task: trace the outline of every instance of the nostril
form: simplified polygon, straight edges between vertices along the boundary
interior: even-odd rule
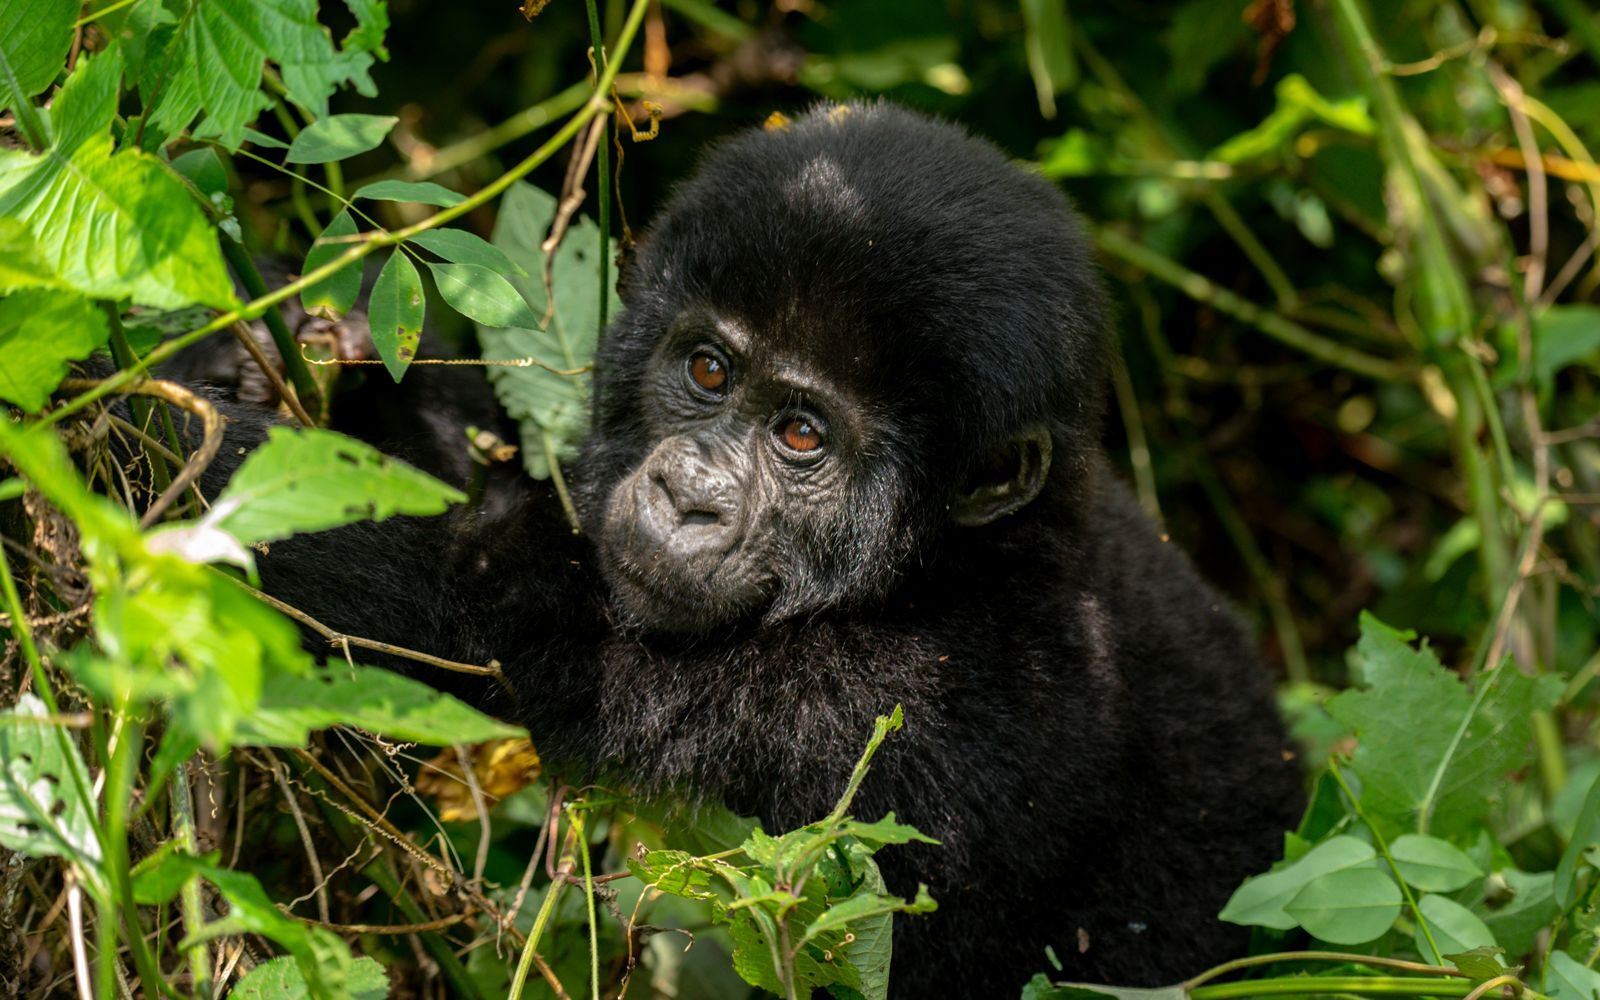
[[[704,510],[690,510],[682,513],[682,523],[686,525],[708,526],[720,523],[722,517],[715,512]]]

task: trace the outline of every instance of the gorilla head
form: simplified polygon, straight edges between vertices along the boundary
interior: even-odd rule
[[[960,129],[882,104],[820,109],[780,128],[743,134],[711,151],[646,238],[623,283],[625,310],[607,332],[596,358],[594,430],[580,468],[580,506],[617,600],[627,617],[653,630],[698,633],[744,619],[771,621],[883,597],[951,532],[1002,530],[1046,488],[1071,493],[1075,470],[1096,445],[1108,354],[1105,309],[1088,246],[1063,196]]]

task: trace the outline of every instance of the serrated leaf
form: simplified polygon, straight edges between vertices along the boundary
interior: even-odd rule
[[[81,60],[51,107],[54,143],[42,154],[0,149],[0,216],[21,221],[36,244],[42,268],[89,298],[132,299],[135,303],[171,308],[200,303],[226,309],[235,302],[232,283],[223,264],[214,231],[179,181],[160,160],[134,149],[114,153],[109,127],[114,116],[122,71],[122,57],[116,48]]]
[[[460,229],[434,229],[425,231],[410,238],[409,242],[422,247],[447,261],[466,264],[477,264],[506,275],[524,275],[523,271],[499,248],[468,231]]]
[[[1286,930],[1296,927],[1296,920],[1285,911],[1285,907],[1308,882],[1334,872],[1370,865],[1377,854],[1370,845],[1354,837],[1342,834],[1316,846],[1292,864],[1278,870],[1247,879],[1232,896],[1219,915],[1219,919],[1239,924]]]
[[[301,131],[292,142],[285,158],[288,163],[313,164],[342,160],[376,148],[398,121],[397,117],[362,114],[339,114],[320,118]]]
[[[368,314],[374,348],[395,381],[399,382],[415,356],[425,319],[425,298],[419,273],[405,253],[397,249],[385,264],[370,294]]]
[[[375,93],[368,71],[373,59],[367,50],[374,33],[382,34],[371,17],[347,38],[343,49],[336,48],[327,30],[319,22],[316,0],[184,0],[178,13],[178,28],[167,48],[167,80],[150,120],[168,135],[183,131],[202,111],[205,115],[192,131],[196,137],[215,137],[232,150],[246,138],[246,127],[272,102],[261,90],[262,71],[268,60],[277,63],[288,98],[318,120],[327,115],[327,98],[342,83],[349,82],[368,95]],[[359,16],[372,3],[351,4]]]
[[[506,277],[491,269],[480,265],[429,262],[441,296],[452,308],[483,326],[500,327],[531,327],[539,322],[522,297]]]
[[[311,1000],[313,993],[292,957],[282,957],[269,960],[253,969],[228,994],[229,1000]],[[352,1000],[383,1000],[389,995],[389,982],[382,966],[374,959],[364,956],[354,959],[348,971],[344,996]]]
[[[809,941],[828,931],[843,929],[858,921],[898,913],[925,913],[937,910],[937,904],[929,894],[926,885],[920,884],[913,900],[909,901],[899,897],[875,893],[859,893],[831,906],[806,927],[801,941]]]
[[[255,450],[236,471],[205,517],[246,544],[285,538],[295,534],[323,530],[362,520],[379,520],[397,514],[424,515],[441,513],[449,504],[463,501],[465,496],[457,490],[354,439],[329,431],[317,429],[293,430],[282,426],[271,428],[267,442]]]
[[[1406,882],[1415,887],[1428,892],[1449,892],[1462,888],[1483,875],[1482,870],[1463,852],[1449,843],[1434,837],[1416,834],[1406,834],[1396,839],[1390,848],[1390,853]]]
[[[30,412],[42,409],[67,372],[67,362],[86,357],[105,343],[110,333],[106,314],[85,298],[74,293],[45,289],[26,289],[0,299],[0,397]]]
[[[1402,903],[1402,891],[1389,875],[1370,867],[1362,867],[1333,872],[1307,883],[1283,909],[1304,929],[1321,940],[1337,944],[1354,945],[1374,940],[1387,932],[1399,915]]]
[[[42,92],[53,82],[65,61],[73,39],[73,25],[81,6],[77,0],[7,0],[0,8],[0,108],[12,107]]]
[[[382,668],[338,666],[323,668],[308,676],[277,677],[263,694],[256,713],[242,722],[237,739],[244,744],[303,745],[310,731],[338,725],[354,726],[392,739],[440,746],[525,736],[523,731],[479,713],[462,702],[423,683]]]
[[[598,240],[598,226],[582,216],[575,218],[553,259],[552,270],[555,307],[546,330],[529,323],[517,329],[481,323],[478,330],[484,359],[532,358],[563,372],[581,368],[591,361],[598,334],[597,270],[593,252]],[[545,479],[550,473],[545,439],[557,460],[571,459],[588,426],[589,374],[560,375],[535,367],[518,368],[495,366],[487,372],[502,406],[520,423],[525,467],[532,476]],[[543,318],[548,302],[543,279],[545,257],[540,247],[557,206],[555,197],[521,181],[506,191],[492,240],[524,273],[510,278],[537,316]],[[613,290],[608,289],[611,316],[622,310]]]
[[[1475,949],[1495,947],[1497,943],[1491,931],[1478,916],[1460,904],[1444,896],[1428,894],[1418,899],[1418,907],[1439,950],[1436,957],[1420,925],[1415,929],[1413,943],[1418,955],[1428,962],[1435,962],[1448,955],[1466,953]]]
[[[48,719],[49,714],[43,703],[33,694],[23,694],[14,708],[0,714],[0,845],[33,857],[56,856],[80,862],[93,870],[98,867],[102,852],[94,831],[92,804],[85,802],[78,788],[90,788],[86,769],[74,743]]]
[[[450,207],[466,200],[465,196],[433,182],[410,182],[395,180],[382,180],[364,186],[354,194],[353,198],[424,204],[441,207]]]
[[[1327,703],[1329,713],[1355,730],[1360,740],[1350,766],[1362,777],[1362,804],[1368,810],[1401,825],[1448,832],[1468,828],[1487,813],[1491,801],[1485,790],[1501,787],[1500,777],[1528,761],[1532,711],[1553,705],[1561,690],[1558,676],[1527,677],[1514,669],[1487,670],[1478,676],[1473,693],[1427,649],[1409,646],[1410,634],[1395,630],[1363,613],[1357,659],[1362,688],[1345,691]]]
[[[331,276],[304,289],[301,294],[302,306],[308,314],[330,319],[341,318],[352,309],[359,295],[362,279],[362,266],[357,262],[346,266]],[[341,237],[355,236],[358,230],[348,210],[339,213],[324,230],[308,253],[302,270],[302,274],[308,274],[336,259],[351,248],[351,243],[337,240]]]
[[[1562,951],[1554,951],[1549,955],[1545,985],[1548,995],[1557,1000],[1596,1000],[1600,995],[1600,973],[1587,967]]]
[[[875,849],[888,844],[903,844],[917,841],[932,844],[939,844],[937,840],[926,835],[914,827],[897,822],[893,812],[888,812],[882,820],[871,823],[849,820],[840,825],[839,832],[865,842]]]

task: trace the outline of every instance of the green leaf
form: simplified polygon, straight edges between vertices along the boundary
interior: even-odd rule
[[[63,66],[73,39],[73,26],[81,5],[75,0],[8,0],[0,6],[0,108],[14,107],[40,93],[52,83]]]
[[[303,129],[292,142],[285,158],[288,163],[312,164],[343,160],[378,147],[398,121],[397,117],[362,114],[340,114],[321,118]]]
[[[529,328],[539,323],[520,294],[504,276],[482,265],[430,262],[429,266],[441,295],[452,308],[483,326],[500,327],[520,326]]]
[[[246,128],[272,101],[260,88],[263,68],[269,60],[277,64],[289,99],[319,120],[327,114],[327,98],[341,83],[350,82],[367,95],[375,93],[369,74],[373,36],[382,37],[370,3],[350,4],[359,16],[365,9],[369,18],[347,37],[344,49],[337,49],[319,20],[316,0],[179,0],[177,29],[166,50],[167,78],[150,121],[170,136],[182,131],[203,111],[205,116],[193,130],[195,137],[215,137],[232,150],[246,139]]]
[[[382,180],[365,185],[354,194],[352,198],[414,203],[443,207],[450,207],[466,200],[465,196],[433,182],[408,182],[396,180]]]
[[[1307,883],[1283,909],[1307,931],[1321,940],[1337,944],[1354,945],[1374,940],[1384,934],[1393,924],[1401,911],[1402,894],[1398,885],[1386,874],[1371,867],[1364,867],[1332,872]]]
[[[1458,953],[1452,953],[1446,950],[1444,956],[1453,966],[1479,983],[1510,973],[1515,974],[1521,971],[1521,966],[1509,970],[1502,960],[1505,949],[1497,946],[1481,946]],[[1423,951],[1419,948],[1419,955]]]
[[[370,328],[374,347],[395,381],[399,382],[416,354],[425,318],[425,298],[419,274],[405,252],[397,249],[385,264],[371,292],[368,312]]]
[[[67,362],[84,358],[105,343],[110,333],[106,314],[87,299],[72,293],[43,289],[28,289],[0,298],[0,397],[30,412],[42,409],[67,372]]]
[[[136,303],[172,309],[198,302],[224,309],[235,303],[232,283],[223,264],[214,231],[179,181],[160,160],[133,149],[114,153],[109,129],[115,110],[122,70],[121,54],[115,48],[81,60],[52,106],[53,144],[42,154],[0,149],[0,216],[22,222],[37,245],[40,267],[89,298],[131,299]]]
[[[1413,940],[1416,951],[1426,962],[1434,962],[1445,956],[1464,953],[1481,948],[1498,946],[1493,934],[1480,918],[1464,906],[1444,896],[1428,894],[1418,899],[1418,907],[1432,934],[1433,942],[1438,948],[1439,956],[1435,956],[1420,926],[1415,929]]]
[[[1528,873],[1515,869],[1507,869],[1496,874],[1504,883],[1504,891],[1496,894],[1492,901],[1487,899],[1474,904],[1474,909],[1510,955],[1523,955],[1531,948],[1539,932],[1550,925],[1561,911],[1553,896],[1553,872]]]
[[[1066,0],[1022,0],[1021,7],[1025,26],[1024,47],[1030,73],[1032,77],[1041,114],[1049,120],[1056,116],[1055,96],[1069,89],[1075,84],[1078,74],[1072,39],[1072,28]]]
[[[64,288],[64,283],[41,262],[39,248],[27,228],[14,219],[0,217],[0,295],[24,288]]]
[[[1590,969],[1562,951],[1553,951],[1549,956],[1545,986],[1548,995],[1557,1000],[1595,1000],[1600,994],[1600,972]]]
[[[1345,691],[1327,703],[1329,713],[1355,730],[1360,740],[1351,764],[1362,780],[1362,806],[1397,825],[1450,832],[1469,828],[1486,814],[1503,775],[1525,764],[1529,756],[1531,712],[1553,705],[1561,689],[1560,678],[1549,675],[1532,678],[1504,668],[1482,672],[1473,693],[1425,647],[1416,650],[1408,644],[1412,634],[1395,631],[1368,614],[1363,614],[1356,658],[1362,689]]]
[[[1553,888],[1555,900],[1562,910],[1569,908],[1576,900],[1577,876],[1586,850],[1600,843],[1600,776],[1597,776],[1589,790],[1572,836],[1555,869]]]
[[[283,957],[270,960],[256,967],[238,983],[228,995],[229,1000],[311,1000],[313,994],[293,958]],[[383,1000],[389,995],[389,983],[382,966],[374,959],[364,956],[354,959],[348,971],[344,996],[352,1000]]]
[[[1277,108],[1255,128],[1229,139],[1212,152],[1211,158],[1225,163],[1240,164],[1272,155],[1282,155],[1289,149],[1291,143],[1308,124],[1320,123],[1361,136],[1371,136],[1375,131],[1375,124],[1369,113],[1365,97],[1354,97],[1338,101],[1330,101],[1320,95],[1305,78],[1297,74],[1288,74],[1277,84]]]
[[[448,505],[466,499],[459,491],[352,438],[321,429],[294,430],[281,426],[271,428],[267,442],[255,450],[238,468],[204,520],[222,527],[245,544],[281,539],[294,534],[324,530],[363,520],[380,520],[395,514],[425,515],[441,513]]]
[[[1483,875],[1482,870],[1462,851],[1445,841],[1427,835],[1407,834],[1396,839],[1390,848],[1390,853],[1406,882],[1414,887],[1430,892],[1448,892],[1462,888]]]
[[[409,242],[422,247],[447,261],[466,264],[477,264],[507,275],[525,275],[524,271],[520,268],[499,248],[468,231],[460,229],[431,229],[410,238]]]
[[[888,844],[902,844],[916,841],[938,845],[937,840],[928,836],[911,826],[898,823],[893,812],[888,812],[883,819],[873,823],[865,823],[853,820],[845,821],[838,829],[839,834],[851,836],[866,843],[874,850]]]
[[[210,196],[225,195],[229,190],[228,174],[220,156],[214,148],[204,147],[186,152],[172,160],[170,164],[173,170],[190,180],[202,194]]]
[[[362,281],[362,267],[359,261],[346,266],[334,274],[304,289],[301,294],[302,306],[308,314],[329,319],[338,319],[350,311],[358,298]],[[324,230],[307,255],[302,272],[308,274],[329,263],[348,251],[353,243],[337,239],[356,235],[358,230],[348,210],[339,213]]]
[[[276,677],[264,692],[255,716],[240,723],[239,742],[297,746],[305,744],[308,731],[348,724],[396,740],[438,745],[485,742],[489,740],[525,736],[524,731],[485,716],[456,699],[420,682],[382,668],[338,666],[321,669],[309,676]]]
[[[581,368],[591,361],[598,333],[597,271],[593,254],[598,241],[598,227],[585,217],[577,217],[555,253],[551,272],[555,306],[547,328],[540,330],[537,323],[509,324],[480,323],[478,331],[484,359],[532,358],[564,372]],[[536,479],[550,476],[550,459],[569,461],[588,428],[589,374],[558,375],[540,368],[494,366],[487,372],[499,399],[509,415],[520,422],[525,467]],[[549,304],[543,281],[545,258],[540,246],[557,207],[555,197],[520,181],[506,192],[493,236],[494,243],[518,265],[524,274],[511,276],[512,282],[541,319]],[[608,289],[611,316],[622,310],[613,290]]]
[[[879,916],[897,913],[926,913],[937,909],[937,904],[928,893],[926,885],[920,883],[915,898],[908,902],[904,898],[874,893],[858,893],[839,903],[831,906],[808,925],[802,937],[802,941],[809,941],[828,931],[843,929],[857,921]]]
[[[1535,316],[1532,327],[1534,353],[1533,366],[1535,376],[1541,386],[1550,386],[1557,372],[1579,361],[1600,355],[1600,306],[1585,304],[1564,304],[1549,307]]]
[[[1331,873],[1362,867],[1370,867],[1376,853],[1370,845],[1352,836],[1340,835],[1319,844],[1293,863],[1275,871],[1248,879],[1235,892],[1219,915],[1219,919],[1238,924],[1289,930],[1298,923],[1284,908],[1310,882]]]
[[[94,878],[102,854],[93,826],[93,804],[84,801],[78,790],[90,788],[87,771],[74,743],[66,731],[47,721],[49,716],[44,704],[32,694],[23,694],[14,708],[0,714],[0,845],[33,857],[56,856],[80,862]]]

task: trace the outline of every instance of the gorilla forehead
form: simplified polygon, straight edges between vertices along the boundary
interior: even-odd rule
[[[981,368],[982,414],[967,414],[1002,426],[1073,406],[1062,390],[1095,386],[1103,376],[1105,318],[1090,251],[1065,200],[1048,182],[1017,169],[993,146],[951,125],[880,103],[814,110],[778,130],[747,132],[716,147],[677,193],[639,252],[643,287],[629,291],[630,309],[710,306],[779,348],[804,355],[820,366],[845,368],[856,385],[876,374],[899,379],[903,392],[913,392],[920,372],[948,396],[952,371]]]

